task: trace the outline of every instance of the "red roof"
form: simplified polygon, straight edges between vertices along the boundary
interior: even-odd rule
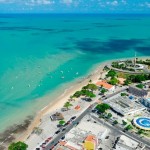
[[[110,84],[109,84],[104,80],[100,81],[96,83],[97,86],[101,86],[107,89],[110,89],[114,86]]]

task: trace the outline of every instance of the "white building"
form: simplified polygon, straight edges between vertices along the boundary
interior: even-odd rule
[[[119,140],[116,145],[116,150],[141,150],[139,149],[138,149],[139,143],[123,135],[122,134]]]
[[[129,99],[129,97],[123,97],[119,95],[121,94],[117,95],[116,95],[104,101],[105,103],[109,104],[110,107],[116,112],[124,116],[127,115],[131,115],[141,111],[145,110],[146,108],[140,104],[137,103]]]
[[[94,121],[93,119],[89,119],[92,121],[87,121],[87,118],[83,118],[80,123],[69,131],[65,136],[65,138],[61,143],[63,142],[63,146],[65,150],[71,150],[69,149],[73,150],[71,149],[78,150],[83,150],[84,144],[85,139],[90,135],[93,135],[95,137],[96,143],[96,147],[102,142],[109,133],[109,130],[106,128],[105,128],[98,123],[94,123]],[[59,150],[60,146],[62,149],[62,145],[57,145],[59,146],[55,149],[58,150]],[[96,149],[97,148],[93,149],[96,150]]]

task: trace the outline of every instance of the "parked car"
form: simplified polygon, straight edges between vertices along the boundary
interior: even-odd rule
[[[60,133],[60,130],[59,130],[54,133],[56,134]]]
[[[65,136],[64,136],[60,139],[64,140],[65,138]]]
[[[65,131],[65,128],[63,128],[62,131]]]
[[[70,119],[72,120],[76,119],[76,116],[74,116]]]

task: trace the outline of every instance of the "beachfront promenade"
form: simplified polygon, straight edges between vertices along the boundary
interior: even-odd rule
[[[114,127],[112,127],[111,123],[113,122],[104,122],[104,120],[99,119],[93,115],[91,115],[91,110],[97,105],[97,101],[98,97],[101,97],[98,94],[98,92],[96,92],[96,98],[93,99],[92,103],[88,104],[90,103],[84,101],[81,99],[79,99],[80,106],[81,105],[84,109],[82,111],[77,113],[76,111],[70,110],[67,112],[65,112],[65,114],[68,121],[73,115],[76,115],[77,117],[74,121],[65,128],[65,130],[61,131],[61,128],[59,134],[55,134],[55,133],[58,129],[57,127],[57,123],[56,123],[53,125],[52,121],[51,123],[49,122],[48,124],[49,115],[43,120],[43,124],[44,126],[42,127],[46,132],[41,135],[38,136],[34,135],[30,135],[34,137],[29,140],[28,139],[28,144],[33,146],[28,149],[35,148],[38,144],[39,146],[41,145],[40,141],[44,142],[44,138],[45,140],[48,136],[49,134],[49,137],[52,137],[52,140],[47,144],[45,149],[48,150],[55,146],[54,145],[58,144],[59,140],[68,132],[75,126],[76,126],[76,124],[80,122],[84,116],[89,115],[102,124],[108,128],[112,130],[118,135],[122,134],[127,136],[134,140],[139,142],[140,141],[149,146],[150,146],[149,142],[143,139],[142,139],[136,135],[133,134],[129,132],[124,133],[123,130],[125,129],[118,126]],[[110,97],[116,95],[120,92],[126,91],[127,87],[123,87],[121,88],[120,88],[115,92],[111,94],[108,95],[108,97]],[[39,138],[39,143],[37,138],[37,137]],[[47,137],[46,135],[47,132]],[[35,140],[35,144],[34,142]]]
[[[52,149],[53,146],[57,144],[62,137],[64,137],[67,132],[68,132],[75,126],[79,123],[84,116],[91,112],[92,108],[96,106],[96,102],[95,104],[91,105],[91,107],[89,107],[81,114],[79,114],[81,115],[77,118],[70,124],[66,127],[65,131],[59,133],[61,134],[57,135],[56,136],[46,147],[45,150],[49,150]]]
[[[66,101],[68,100],[71,102],[72,106],[66,111],[62,111],[62,107],[64,104],[64,98],[60,106],[52,110],[54,111],[47,112],[44,116],[41,117],[39,126],[36,127],[42,132],[37,134],[38,133],[33,132],[30,134],[25,142],[29,145],[28,150],[32,150],[38,148],[48,150],[53,149],[61,140],[69,131],[73,128],[87,115],[91,116],[92,118],[101,124],[102,124],[103,121],[103,126],[105,126],[109,129],[112,130],[113,135],[119,136],[124,135],[136,141],[141,143],[141,142],[148,147],[150,146],[148,141],[144,138],[141,138],[140,136],[130,132],[126,131],[126,133],[123,132],[125,127],[117,125],[113,127],[111,127],[112,122],[108,120],[107,121],[109,122],[105,123],[103,119],[98,119],[99,116],[91,115],[91,110],[94,109],[97,104],[99,104],[103,103],[103,101],[115,96],[115,95],[119,95],[122,93],[126,93],[128,88],[128,86],[118,84],[114,86],[114,90],[106,90],[106,93],[101,93],[102,88],[104,88],[103,86],[99,86],[98,90],[95,90],[94,93],[96,96],[94,99],[93,97],[91,102],[84,100],[86,96],[80,96],[77,98],[73,99],[68,98],[68,97],[73,94],[68,95],[66,92],[67,96]],[[68,124],[62,127],[58,127],[59,123],[59,121],[52,121],[49,117],[58,112],[60,112],[64,117],[64,121]],[[97,85],[97,81],[99,81],[99,77],[101,74],[101,79],[104,79],[106,76],[106,72],[100,73],[103,71],[97,71],[97,78],[93,83]],[[81,88],[89,83],[89,78],[87,78],[85,83],[79,86],[79,89],[83,89]],[[110,111],[106,113],[111,113],[115,116],[116,116],[110,109]],[[75,120],[71,120],[71,119],[74,115],[76,118]],[[126,117],[120,117],[120,121]],[[126,107],[128,105],[122,104]],[[80,109],[74,109],[78,107]],[[47,139],[51,139],[49,140],[47,142]]]

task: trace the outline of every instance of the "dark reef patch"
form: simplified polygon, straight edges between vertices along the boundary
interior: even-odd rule
[[[87,31],[91,29],[92,28],[81,28],[83,29],[79,29],[79,31]]]
[[[146,55],[150,55],[150,46],[140,46],[142,47],[137,47],[134,49],[138,52],[142,53]]]
[[[127,25],[117,24],[113,24],[99,23],[93,23],[91,24],[95,26],[96,27],[100,27],[107,28],[111,27],[109,28],[114,27],[123,27]]]
[[[110,39],[109,41],[103,42],[102,42],[97,39],[83,39],[85,40],[77,41],[75,42],[76,48],[80,49],[82,51],[88,51],[100,53],[106,53],[121,52],[129,49],[134,48],[137,46],[142,44],[143,42],[142,38],[141,40],[137,39]]]
[[[45,28],[29,27],[27,26],[24,26],[20,27],[0,27],[0,30],[4,30],[13,31],[28,31],[33,30],[44,31],[48,32],[47,31],[49,32],[56,31],[55,29]]]

